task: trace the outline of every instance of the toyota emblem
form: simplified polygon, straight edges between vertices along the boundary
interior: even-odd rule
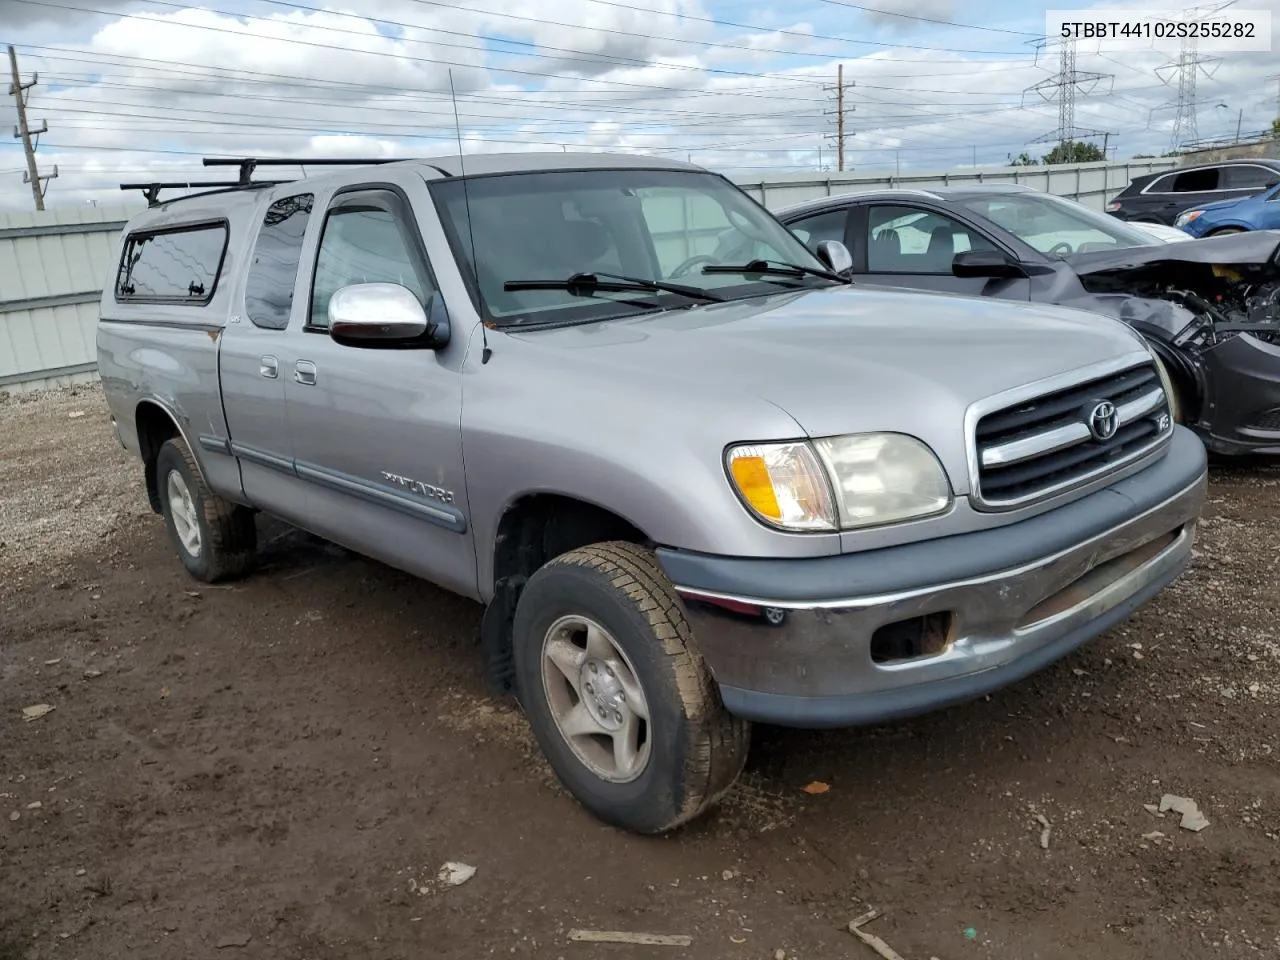
[[[1092,435],[1096,440],[1105,441],[1112,439],[1118,430],[1119,422],[1118,412],[1114,404],[1108,401],[1101,401],[1094,406],[1088,416],[1087,425]]]

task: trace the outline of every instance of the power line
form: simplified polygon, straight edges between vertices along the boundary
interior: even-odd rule
[[[34,74],[29,83],[22,83],[16,48],[9,44],[8,51],[12,79],[8,92],[15,98],[18,124],[13,137],[21,139],[26,160],[25,183],[30,183],[36,210],[44,211],[44,199],[49,181],[59,175],[56,163],[52,173],[42,176],[39,172],[36,156],[36,150],[40,134],[48,131],[47,121],[42,121],[40,130],[32,131],[26,111],[29,99],[27,91],[38,83],[38,74]]]
[[[962,23],[948,20],[925,17],[917,15],[900,13],[873,7],[865,6],[843,0],[820,0],[828,4],[860,11],[878,16],[889,16],[919,22],[965,29],[1021,36],[1037,36],[1037,34],[1025,31],[1020,31],[1004,28]]]
[[[1204,72],[1206,79],[1211,78],[1216,70],[1205,69],[1207,64],[1221,64],[1221,57],[1204,58],[1198,55],[1196,37],[1186,37],[1181,40],[1179,55],[1176,61],[1166,63],[1156,69],[1156,74],[1163,82],[1169,83],[1175,75],[1178,83],[1178,93],[1175,102],[1156,108],[1152,113],[1170,106],[1176,108],[1170,139],[1170,150],[1176,151],[1184,144],[1198,139],[1197,104],[1197,80],[1199,73]],[[1198,14],[1208,16],[1233,4],[1236,0],[1227,0],[1227,2],[1188,8],[1183,11],[1184,17],[1196,20]]]
[[[1082,89],[1086,95],[1094,90],[1102,80],[1114,80],[1113,75],[1090,71],[1078,71],[1077,66],[1077,41],[1073,38],[1059,43],[1059,69],[1054,75],[1029,87],[1026,92],[1035,92],[1047,101],[1056,103],[1058,107],[1058,127],[1056,133],[1043,136],[1030,142],[1037,143],[1056,139],[1059,145],[1059,151],[1064,160],[1069,154],[1070,144],[1087,137],[1100,136],[1110,136],[1100,131],[1078,129],[1075,124],[1075,104],[1077,92]],[[1037,44],[1038,52],[1048,45],[1043,41]]]
[[[651,16],[663,16],[689,22],[707,23],[716,26],[798,38],[808,43],[817,40],[892,48],[915,49],[934,52],[991,54],[1004,55],[1005,51],[990,51],[900,44],[888,41],[876,41],[782,29],[776,30],[767,27],[717,18],[700,16],[683,12],[676,13],[623,3],[612,0],[586,0],[599,5],[632,10]],[[508,19],[527,20],[567,27],[592,30],[605,29],[518,16],[485,10],[486,15],[502,17]],[[442,0],[411,0],[419,5],[457,9],[456,5]],[[912,59],[899,62],[934,62],[929,60]],[[647,36],[642,34],[625,33],[629,36]],[[759,48],[749,47],[745,49],[754,51]]]

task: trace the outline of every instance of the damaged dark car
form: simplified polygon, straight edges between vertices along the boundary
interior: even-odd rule
[[[832,196],[775,211],[777,216],[811,247],[825,240],[841,240],[853,255],[853,279],[865,283],[964,295],[1019,299],[1076,307],[1122,320],[1141,332],[1161,359],[1175,395],[1176,418],[1197,432],[1208,450],[1220,454],[1280,454],[1280,231],[1258,231],[1180,242],[1163,242],[1140,228],[1065,199],[1015,184],[926,190],[885,190]],[[750,249],[732,252],[750,259]]]

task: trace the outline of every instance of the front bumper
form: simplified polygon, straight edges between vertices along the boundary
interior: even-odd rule
[[[1208,449],[1221,454],[1280,454],[1280,347],[1246,334],[1239,334],[1213,347],[1203,354],[1210,391],[1207,403],[1200,416],[1202,438]]]
[[[1188,564],[1207,483],[1205,448],[1189,430],[1177,427],[1166,457],[1147,469],[1069,505],[1005,527],[854,554],[800,560],[756,560],[659,550],[659,561],[682,597],[700,650],[719,685],[726,708],[744,718],[781,725],[817,728],[876,723],[918,714],[989,693],[1045,667],[1126,618],[1178,576]]]

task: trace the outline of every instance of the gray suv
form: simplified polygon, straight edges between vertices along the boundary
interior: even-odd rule
[[[254,181],[255,159],[229,185],[161,201],[164,184],[143,185],[152,203],[122,231],[117,274],[103,292],[97,349],[111,419],[122,445],[140,457],[147,492],[187,570],[200,581],[244,576],[253,568],[258,510],[482,603],[481,634],[492,690],[516,695],[547,758],[567,788],[602,820],[638,832],[663,832],[706,811],[735,781],[746,756],[751,721],[814,727],[877,723],[981,696],[1043,667],[1120,621],[1173,580],[1187,564],[1207,484],[1203,445],[1170,419],[1167,383],[1143,340],[1123,323],[1069,308],[854,287],[843,277],[849,254],[839,242],[811,251],[729,180],[691,165],[642,157],[536,153],[357,164],[298,181]],[[712,252],[727,229],[756,243],[752,262],[726,262]]]

